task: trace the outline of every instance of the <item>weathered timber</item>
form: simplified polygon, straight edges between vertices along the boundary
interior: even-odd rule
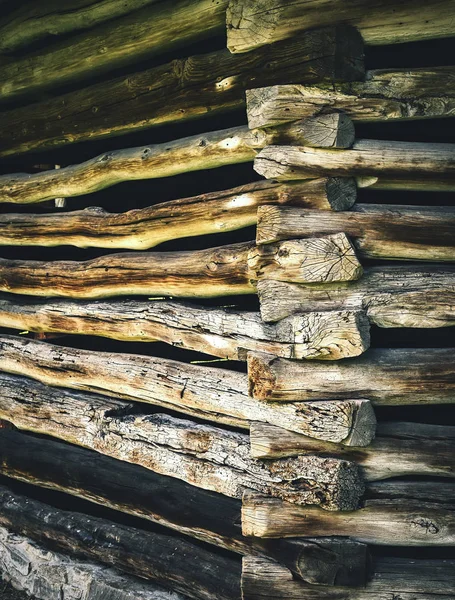
[[[366,258],[381,259],[442,261],[455,261],[455,209],[448,207],[432,207],[362,204],[356,204],[351,211],[334,214],[316,210],[270,206],[262,206],[258,208],[258,220],[256,240],[257,244],[267,244],[282,240],[334,234],[341,231],[348,235],[359,255]]]
[[[160,414],[137,414],[133,407],[124,402],[67,391],[63,394],[58,390],[24,379],[16,386],[17,378],[1,377],[0,418],[6,419],[20,429],[47,435],[94,450],[120,460],[137,464],[160,474],[181,479],[192,485],[240,499],[245,489],[251,489],[282,498],[291,502],[320,505],[329,510],[353,510],[357,507],[364,488],[357,464],[337,459],[304,456],[265,462],[250,458],[249,436]],[[41,419],[44,413],[48,419]]]
[[[451,266],[386,266],[366,268],[363,276],[360,280],[346,284],[323,284],[325,286],[294,284],[264,280],[258,282],[257,287],[261,305],[261,315],[264,321],[276,321],[295,313],[307,311],[365,309],[372,323],[381,327],[404,327],[431,328],[455,325],[455,269]]]
[[[8,581],[14,588],[25,592],[31,597],[43,600],[58,598],[62,600],[96,600],[100,598],[109,598],[109,600],[185,600],[186,596],[161,587],[151,582],[143,583],[136,579],[113,569],[56,552],[0,527],[0,575],[3,581]]]
[[[32,95],[40,91],[89,78],[124,66],[137,64],[141,60],[147,59],[183,46],[212,37],[223,32],[227,0],[170,0],[162,2],[142,2],[144,7],[113,21],[45,47],[33,53],[13,60],[0,67],[0,99],[11,100],[19,96]],[[11,24],[17,32],[17,20]],[[66,15],[71,19],[71,11]],[[3,33],[0,25],[0,38]],[[40,21],[46,21],[46,17]]]
[[[351,149],[338,150],[292,146],[269,146],[259,152],[254,161],[254,168],[261,175],[269,179],[285,180],[308,179],[325,176],[356,177],[361,178],[361,187],[371,187],[380,186],[384,189],[395,189],[395,182],[399,185],[401,180],[405,180],[407,189],[421,189],[423,185],[428,190],[439,190],[441,179],[447,189],[455,189],[455,144],[370,140],[357,140]]]
[[[103,519],[77,512],[61,510],[28,497],[13,492],[4,486],[0,486],[0,524],[12,531],[28,537],[39,543],[50,544],[56,549],[71,554],[77,554],[89,560],[95,560],[136,576],[157,582],[175,591],[199,600],[225,600],[240,599],[240,566],[235,557],[218,554],[181,536],[153,532],[122,525]]]
[[[267,86],[282,82],[284,73],[288,83],[309,83],[324,80],[354,80],[363,78],[363,44],[357,31],[347,26],[336,26],[302,35],[241,56],[233,56],[227,49],[208,54],[179,59],[151,69],[90,86],[24,107],[10,110],[0,114],[0,129],[2,140],[0,157],[29,151],[51,149],[71,143],[102,138],[154,126],[216,114],[245,106],[245,90],[253,85]]]
[[[252,423],[250,429],[251,453],[253,457],[263,459],[273,459],[306,454],[342,458],[355,461],[361,466],[366,479],[371,481],[395,477],[412,475],[455,478],[455,458],[453,450],[455,441],[455,427],[407,422],[379,422],[377,428],[376,437],[367,448],[349,448],[335,444],[325,443],[263,423]]]
[[[319,238],[287,241],[257,248],[253,242],[248,242],[195,251],[110,254],[87,261],[24,261],[0,259],[0,291],[50,297],[95,298],[128,295],[142,295],[192,297],[211,297],[255,293],[256,280],[268,277],[281,281],[310,282],[350,281],[359,278],[363,271],[351,243],[344,233]]]
[[[250,128],[275,126],[282,123],[317,115],[326,110],[341,110],[350,116],[352,120],[361,122],[403,119],[419,119],[449,117],[455,115],[455,94],[453,87],[447,84],[455,77],[455,66],[410,69],[384,69],[367,71],[365,81],[340,83],[303,85],[280,85],[246,90],[248,121]]]
[[[272,325],[264,324],[258,313],[197,306],[181,303],[161,301],[145,301],[141,302],[126,300],[107,302],[78,303],[65,301],[47,302],[16,302],[0,297],[0,327],[44,333],[56,333],[86,335],[96,335],[125,341],[162,342],[216,356],[238,360],[246,360],[247,350],[255,350],[289,358],[337,360],[341,358],[360,355],[369,347],[369,322],[364,311],[348,311],[311,313],[293,316]]]
[[[272,141],[301,140],[301,122],[273,130],[250,130],[246,127],[237,127],[193,136],[164,143],[114,151],[100,155],[83,163],[69,166],[57,171],[53,169],[33,174],[22,173],[0,176],[0,202],[10,202],[20,204],[42,202],[58,197],[68,198],[94,192],[124,181],[167,177],[196,170],[216,168],[230,164],[252,161],[259,150]],[[217,209],[212,203],[230,193],[238,194],[236,189],[231,191],[216,193],[160,206],[115,216],[96,213],[94,208],[75,215],[80,218],[86,213],[90,219],[97,218],[97,228],[101,218],[116,227],[115,240],[123,232],[118,230],[120,224],[135,226],[134,232],[145,235],[138,227],[138,218],[150,227],[150,221],[163,217],[168,224],[170,215],[165,211],[171,209],[173,220],[179,209],[184,210],[188,223],[185,230],[186,235],[194,235],[195,222],[191,220],[191,212],[197,209],[199,201],[207,202],[207,213],[202,220],[202,214],[195,215],[201,220],[201,227],[210,219],[210,233],[214,232],[214,223],[219,226],[219,215],[210,213],[211,208]],[[323,178],[294,188],[295,192],[291,192],[292,186],[279,187],[275,184],[262,187],[257,184],[247,187],[245,192],[240,192],[244,204],[246,199],[242,194],[256,192],[266,202],[267,190],[288,190],[279,196],[283,198],[288,194],[294,199],[301,194],[319,207],[321,195],[332,208],[342,210],[354,203],[356,195],[356,185],[353,179],[339,178]],[[249,214],[255,206],[255,200],[250,200],[247,204]],[[89,231],[86,220],[76,221],[79,227],[84,226]],[[246,206],[239,201],[241,208]],[[170,226],[170,232],[176,230]],[[232,210],[232,205],[226,207]]]
[[[382,1],[358,0],[354,3],[347,4],[341,0],[316,0],[309,5],[308,0],[298,0],[292,3],[281,0],[230,0],[227,13],[228,48],[233,52],[247,52],[258,47],[293,36],[300,32],[338,22],[348,23],[359,29],[366,44],[371,45],[381,45],[455,36],[455,28],[452,20],[455,3],[451,0],[401,0],[398,5],[391,0]]]
[[[265,354],[252,352],[248,353],[249,392],[255,399],[274,401],[307,401],[349,398],[370,398],[375,405],[420,404],[442,404],[455,402],[455,373],[453,367],[454,348],[449,348],[371,348],[367,354],[349,361],[333,362],[310,362],[294,361]]]
[[[453,596],[455,560],[451,559],[419,559],[379,557],[374,558],[372,569],[372,577],[363,588],[342,587],[330,588],[319,588],[294,580],[290,571],[274,561],[254,556],[244,556],[242,564],[242,600],[389,600],[394,597],[403,600],[452,600]]]
[[[6,335],[0,337],[0,370],[7,372],[27,376],[52,386],[64,386],[75,389],[103,393],[109,396],[148,403],[217,422],[248,429],[251,421],[265,421],[287,429],[329,441],[340,442],[350,445],[368,445],[375,433],[375,417],[370,402],[362,400],[271,405],[249,398],[247,391],[247,376],[241,373],[210,367],[181,363],[176,361],[130,354],[97,352],[54,346],[48,343]]]
[[[409,501],[418,502],[423,506],[428,505],[438,505],[447,509],[451,510],[455,509],[454,483],[441,480],[439,481],[427,481],[404,479],[405,480],[391,479],[390,480],[373,482],[368,484],[365,496],[364,505],[366,507],[373,506],[398,504]]]
[[[265,540],[243,537],[241,533],[241,505],[240,501],[195,487],[177,479],[156,474],[141,467],[120,461],[80,447],[61,443],[51,439],[26,435],[14,429],[2,432],[0,439],[0,474],[26,483],[65,493],[166,526],[179,532],[237,553],[272,557],[288,567],[300,578],[313,584],[334,585],[361,585],[365,582],[367,553],[365,545],[346,538],[310,538],[291,540]]]
[[[279,538],[311,535],[316,536],[342,536],[347,535],[368,544],[402,546],[453,546],[455,538],[455,512],[451,506],[444,503],[436,504],[423,502],[418,499],[384,500],[370,501],[368,506],[352,512],[329,512],[316,507],[304,507],[249,492],[244,494],[242,510],[242,530],[244,535],[269,538]]]

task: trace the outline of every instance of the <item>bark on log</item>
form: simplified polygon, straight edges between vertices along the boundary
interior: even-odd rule
[[[136,576],[157,582],[177,592],[199,600],[225,600],[240,599],[240,564],[234,557],[216,553],[183,537],[148,531],[118,524],[111,521],[77,512],[60,510],[31,498],[13,492],[4,486],[0,486],[0,524],[12,531],[26,536],[39,543],[50,544],[58,550],[71,554],[77,554],[89,560],[95,560]]]
[[[448,207],[430,207],[389,205],[358,204],[350,211],[336,214],[326,213],[322,211],[271,206],[262,206],[258,208],[258,221],[256,239],[257,244],[268,244],[282,240],[308,237],[318,235],[330,235],[342,231],[350,238],[360,256],[367,258],[382,259],[444,261],[455,261],[455,209]]]
[[[384,69],[367,71],[364,82],[333,83],[329,86],[323,83],[308,85],[281,85],[247,90],[246,95],[247,103],[248,123],[250,128],[275,126],[282,123],[317,115],[326,110],[342,110],[355,121],[365,122],[372,121],[422,119],[448,117],[455,115],[455,92],[447,83],[455,77],[455,67],[451,66],[411,69]]]
[[[335,362],[308,362],[294,361],[265,354],[252,352],[248,353],[249,394],[256,399],[272,401],[310,401],[350,398],[369,398],[375,405],[400,405],[443,404],[455,402],[455,373],[453,367],[454,348],[422,348],[371,348],[367,354],[349,361]]]
[[[366,577],[367,549],[365,545],[346,538],[308,538],[296,540],[262,540],[258,538],[244,538],[241,533],[241,502],[237,500],[195,487],[173,478],[158,475],[141,467],[122,462],[86,449],[61,443],[54,440],[26,435],[17,431],[2,431],[0,438],[0,473],[16,480],[79,497],[94,503],[163,525],[179,532],[237,553],[272,557],[287,567],[298,577],[312,584],[325,585],[364,585]]]
[[[387,423],[379,422],[377,428],[376,437],[367,448],[349,448],[334,444],[322,442],[263,423],[252,423],[250,430],[251,455],[259,459],[274,459],[305,454],[341,458],[354,461],[362,467],[366,480],[371,481],[394,477],[414,475],[455,478],[455,458],[453,450],[455,441],[455,427],[414,423],[392,422]]]
[[[316,507],[304,507],[251,493],[246,493],[243,498],[242,515],[242,529],[245,536],[276,538],[311,535],[332,536],[346,535],[368,544],[402,546],[453,546],[455,538],[455,512],[451,506],[421,502],[417,499],[400,501],[371,501],[369,506],[349,513],[339,512],[328,512]]]
[[[101,336],[117,340],[150,342],[158,341],[212,355],[237,360],[246,360],[247,350],[261,351],[289,358],[336,360],[361,354],[369,347],[369,323],[364,311],[351,311],[311,313],[293,316],[272,325],[264,324],[258,313],[245,312],[159,301],[146,302],[126,301],[79,303],[63,301],[38,303],[36,301],[16,303],[0,296],[0,327],[44,333],[56,333]]]
[[[43,600],[81,600],[97,600],[102,597],[110,600],[184,600],[189,597],[160,587],[150,582],[143,583],[114,569],[61,554],[33,542],[25,537],[14,534],[1,526],[0,531],[0,574],[3,581],[8,581],[15,589],[23,591],[31,597]]]
[[[365,309],[371,322],[381,327],[404,327],[431,328],[455,325],[455,269],[448,265],[443,267],[435,266],[397,266],[367,267],[361,280],[347,284],[303,285],[263,280],[258,282],[257,287],[261,305],[261,317],[267,322],[280,320],[292,314],[307,311]]]
[[[274,561],[252,556],[245,556],[242,565],[242,600],[389,600],[394,597],[403,600],[451,600],[453,596],[455,560],[451,559],[417,559],[380,557],[374,559],[372,579],[362,588],[316,588],[293,579],[291,572]]]
[[[291,3],[281,0],[230,0],[227,12],[228,47],[233,53],[246,52],[272,42],[294,36],[300,32],[338,22],[348,23],[359,29],[366,44],[371,45],[381,45],[455,36],[454,24],[452,19],[455,6],[453,0],[413,0],[403,0],[397,5],[392,1],[377,1],[359,0],[348,5],[342,0],[319,0],[309,5],[308,0],[299,0]]]
[[[357,464],[343,460],[315,457],[291,458],[265,462],[250,458],[249,436],[160,414],[138,414],[134,407],[124,402],[70,392],[63,393],[29,380],[0,376],[2,387],[0,398],[0,418],[7,419],[18,428],[53,437],[88,448],[126,462],[137,464],[160,474],[180,479],[194,486],[239,499],[247,488],[297,503],[321,505],[328,510],[352,510],[357,508],[364,488]]]
[[[290,146],[269,146],[259,152],[254,161],[254,169],[261,175],[269,179],[284,180],[294,180],[330,176],[354,176],[361,179],[360,187],[373,187],[381,185],[381,189],[395,189],[395,181],[399,185],[401,180],[406,180],[406,189],[421,189],[423,185],[428,190],[438,190],[441,180],[448,189],[455,190],[455,144],[444,144],[413,142],[400,142],[376,140],[357,140],[352,149],[340,150]]]
[[[92,391],[114,397],[149,403],[204,419],[248,429],[251,421],[265,421],[289,430],[326,440],[352,445],[368,445],[375,433],[375,417],[370,402],[362,400],[272,405],[256,401],[248,397],[246,375],[231,371],[182,363],[170,360],[129,354],[97,352],[53,346],[46,342],[39,342],[11,336],[0,336],[0,369],[6,372],[27,376],[52,386],[63,386],[84,391]]]
[[[252,161],[259,150],[272,140],[279,141],[284,139],[297,141],[301,136],[298,130],[300,124],[292,124],[276,130],[250,130],[246,127],[238,127],[180,139],[170,142],[141,147],[118,150],[100,155],[83,163],[66,167],[56,171],[54,169],[33,174],[21,173],[0,176],[0,202],[10,202],[20,204],[42,202],[61,196],[67,198],[91,193],[125,181],[166,177],[202,169],[210,169],[237,163]],[[324,178],[318,180],[278,187],[275,183],[262,187],[257,184],[247,187],[246,194],[258,190],[265,201],[267,196],[265,190],[273,190],[273,186],[294,198],[301,193],[318,207],[322,197],[327,200],[330,207],[337,210],[343,210],[352,206],[356,197],[356,185],[354,179],[338,178]],[[127,217],[156,218],[160,215],[150,209],[115,216],[116,238],[119,234],[118,227]],[[186,216],[190,209],[194,209],[201,197],[195,197],[152,209],[158,212],[168,207],[175,211],[182,205]],[[224,197],[221,193],[213,193],[202,198],[210,202]],[[90,218],[94,219],[93,209],[88,209]],[[250,210],[255,204],[253,200],[247,204]],[[190,220],[186,230],[195,225]],[[211,219],[210,232],[214,232]],[[170,216],[164,213],[167,222]],[[115,217],[109,216],[110,221]]]
[[[175,60],[151,69],[90,86],[50,99],[0,114],[0,129],[2,137],[1,157],[24,152],[51,149],[71,143],[102,138],[131,132],[135,130],[224,112],[245,106],[245,90],[253,85],[267,86],[282,82],[284,73],[288,83],[309,83],[324,80],[354,80],[363,78],[363,43],[357,31],[347,26],[337,26],[305,34],[292,40],[287,40],[241,56],[234,56],[227,50]]]

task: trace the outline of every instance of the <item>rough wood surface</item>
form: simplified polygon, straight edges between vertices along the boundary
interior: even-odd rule
[[[316,507],[304,507],[251,493],[246,493],[243,498],[242,517],[242,534],[268,538],[304,536],[308,535],[317,536],[340,536],[347,535],[368,544],[402,546],[453,546],[455,538],[455,512],[451,506],[423,502],[418,499],[410,500],[371,501],[369,506],[352,512],[328,512]]]
[[[136,576],[156,582],[196,600],[240,600],[240,563],[231,555],[217,553],[182,536],[159,533],[135,528],[78,512],[62,510],[14,492],[0,485],[0,524],[10,530],[69,554],[76,554],[88,560],[95,560]]]
[[[340,442],[350,445],[367,445],[374,436],[375,428],[374,412],[369,402],[360,400],[313,403],[286,404],[273,406],[250,398],[247,393],[247,377],[242,373],[203,366],[187,364],[165,359],[130,354],[97,352],[54,346],[46,342],[40,342],[12,336],[0,336],[0,370],[30,377],[52,386],[63,386],[84,391],[92,391],[123,399],[149,403],[204,419],[248,429],[251,421],[265,421],[287,429],[329,441]],[[364,442],[358,444],[358,437]]]
[[[369,347],[369,322],[364,311],[319,312],[292,316],[272,325],[264,324],[258,313],[247,312],[162,301],[123,301],[79,303],[65,301],[47,302],[13,302],[8,297],[0,297],[0,327],[44,333],[57,333],[100,336],[127,341],[139,341],[146,342],[161,341],[177,346],[225,358],[245,361],[247,350],[256,350],[289,358],[337,360],[341,358],[360,355]]]
[[[366,44],[376,45],[400,43],[455,36],[454,24],[452,19],[455,6],[453,0],[402,0],[398,5],[392,1],[376,0],[357,0],[348,4],[342,0],[317,0],[310,3],[306,0],[298,0],[290,3],[285,0],[230,0],[227,12],[227,23],[228,45],[231,52],[246,52],[274,41],[291,37],[303,31],[338,22],[348,23],[359,29]]]
[[[262,540],[258,538],[246,538],[242,536],[240,520],[241,505],[240,501],[192,486],[177,479],[156,474],[141,467],[113,459],[90,450],[41,437],[27,435],[16,430],[3,431],[0,437],[0,473],[20,481],[68,494],[163,525],[184,534],[241,554],[250,554],[273,557],[293,571],[296,576],[313,584],[334,585],[360,585],[365,582],[367,553],[365,545],[345,538],[308,538],[296,540]]]
[[[366,479],[370,481],[410,475],[455,478],[455,458],[453,450],[455,441],[455,427],[451,426],[398,422],[378,422],[376,437],[367,448],[349,448],[335,444],[322,442],[263,423],[252,423],[250,429],[251,454],[254,458],[271,459],[308,454],[331,457],[343,458],[354,461],[361,466]]]
[[[252,89],[246,92],[249,128],[268,127],[286,122],[317,115],[326,110],[342,110],[355,121],[377,121],[401,119],[419,119],[449,117],[455,115],[455,93],[449,83],[455,76],[455,67],[451,66],[411,69],[384,69],[367,71],[365,81],[344,83],[301,85],[281,85]]]
[[[234,56],[226,49],[208,54],[179,59],[150,69],[96,84],[27,106],[10,110],[0,114],[0,130],[2,141],[0,157],[24,152],[51,149],[80,141],[98,139],[173,122],[178,122],[245,107],[245,90],[253,85],[267,86],[282,82],[284,74],[289,83],[317,82],[323,80],[357,80],[363,77],[363,46],[359,33],[350,27],[336,26],[305,34],[291,40],[286,40],[241,56]]]
[[[95,600],[101,598],[109,598],[109,600],[184,600],[188,596],[162,588],[151,582],[144,582],[108,567],[85,561],[56,552],[36,543],[25,537],[12,533],[3,527],[0,527],[0,574],[3,580],[9,582],[14,588],[25,592],[34,598],[41,600]]]
[[[379,181],[383,189],[395,189],[395,181],[405,180],[407,189],[416,189],[417,185],[425,185],[428,190],[439,188],[441,179],[449,189],[455,189],[455,144],[370,140],[357,140],[351,149],[337,150],[292,146],[269,146],[259,152],[254,161],[254,169],[261,175],[269,179],[286,180],[307,179],[326,176],[353,176],[361,178],[361,187],[374,187]]]
[[[248,353],[249,392],[255,399],[274,401],[307,401],[349,398],[367,398],[377,405],[447,404],[455,402],[455,373],[453,367],[454,348],[371,348],[367,354],[348,361],[324,362],[294,361],[265,354],[252,352]]]
[[[451,266],[426,266],[393,266],[367,267],[362,278],[358,281],[345,284],[304,285],[264,280],[258,282],[257,287],[261,305],[261,315],[264,321],[276,321],[295,313],[307,311],[365,309],[372,323],[381,327],[406,327],[429,328],[449,326],[455,324],[455,269]]]
[[[356,204],[351,211],[333,214],[321,211],[296,208],[285,208],[274,206],[262,206],[258,208],[258,221],[256,239],[257,244],[269,244],[280,240],[302,238],[318,235],[331,235],[341,231],[348,235],[360,256],[367,258],[380,259],[443,261],[455,261],[455,209],[448,207],[428,207],[378,204]]]
[[[242,565],[242,600],[388,600],[392,599],[409,600],[451,600],[453,596],[455,560],[451,559],[415,559],[391,557],[374,558],[372,577],[363,588],[318,588],[294,580],[290,571],[273,561],[253,556],[245,556]]]

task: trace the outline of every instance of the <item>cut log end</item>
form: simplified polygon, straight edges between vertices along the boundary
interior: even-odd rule
[[[247,361],[249,377],[248,382],[248,392],[251,397],[262,400],[266,400],[273,391],[275,384],[275,378],[270,367],[277,358],[268,354],[256,352],[249,352],[247,356]]]
[[[352,120],[345,113],[326,113],[282,125],[273,130],[272,139],[272,143],[279,144],[286,144],[326,148],[350,148],[353,144],[355,140],[355,129]]]
[[[327,196],[333,211],[343,211],[348,210],[355,204],[357,196],[357,186],[354,178],[332,177],[327,179]]]
[[[361,400],[356,402],[356,406],[352,420],[353,422],[350,434],[343,442],[344,445],[356,447],[366,447],[372,442],[375,436],[377,421],[372,403]]]

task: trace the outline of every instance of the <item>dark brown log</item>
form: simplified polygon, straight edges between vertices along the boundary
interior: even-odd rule
[[[27,376],[50,385],[100,393],[123,399],[149,403],[204,419],[248,429],[251,421],[267,421],[284,428],[329,441],[340,442],[350,445],[368,445],[375,433],[375,418],[370,402],[360,400],[316,403],[271,405],[251,399],[247,393],[247,377],[242,373],[203,366],[182,363],[166,359],[129,354],[98,352],[54,346],[48,343],[11,336],[0,336],[0,370],[7,372]]]
[[[259,353],[248,353],[249,394],[256,399],[272,401],[307,401],[349,398],[367,398],[377,405],[447,404],[455,402],[455,373],[453,367],[454,348],[437,348],[371,348],[367,354],[349,361],[335,362],[309,362],[295,361]]]
[[[344,538],[308,538],[296,540],[265,540],[243,537],[241,533],[240,517],[241,505],[240,501],[195,487],[177,479],[158,475],[141,467],[116,460],[109,457],[77,446],[65,445],[51,439],[30,436],[10,429],[0,434],[0,473],[14,479],[73,495],[165,526],[187,535],[241,554],[250,554],[273,557],[293,571],[298,577],[313,584],[334,585],[363,585],[366,575],[366,548],[363,544]]]
[[[307,311],[365,309],[371,322],[381,327],[402,327],[431,328],[455,325],[455,268],[448,266],[386,266],[366,268],[363,277],[358,281],[347,284],[303,285],[263,280],[258,282],[257,289],[261,304],[261,314],[264,321],[277,321],[292,314]]]
[[[14,302],[7,298],[0,297],[0,327],[44,333],[45,339],[56,334],[96,335],[126,341],[138,341],[147,342],[160,341],[212,355],[237,360],[246,360],[247,350],[254,350],[291,358],[336,360],[340,358],[360,355],[369,347],[369,323],[364,311],[311,313],[289,317],[273,325],[264,324],[257,313],[197,306],[165,301],[122,301],[79,303],[65,301],[47,302]]]
[[[376,437],[367,448],[349,448],[335,444],[325,443],[263,423],[252,423],[250,430],[251,453],[253,457],[264,459],[272,459],[305,454],[342,458],[356,461],[361,467],[368,481],[411,475],[421,475],[437,477],[455,477],[455,456],[453,451],[455,440],[455,427],[414,423],[392,422],[385,423],[379,422],[377,428]]]
[[[351,211],[335,214],[296,208],[284,208],[273,206],[262,206],[258,208],[258,221],[256,243],[267,244],[281,240],[333,234],[342,231],[349,236],[360,256],[368,258],[384,259],[443,261],[455,261],[455,209],[448,207],[423,208],[416,206],[357,204]]]
[[[284,74],[288,82],[315,82],[323,80],[354,80],[363,78],[363,45],[360,35],[352,27],[338,26],[305,34],[292,40],[287,40],[241,56],[234,56],[227,50],[181,59],[148,70],[94,85],[22,108],[10,110],[0,115],[0,129],[2,140],[1,156],[53,148],[80,141],[98,139],[172,122],[186,120],[240,108],[245,105],[244,90],[255,85],[271,85],[282,82]]]
[[[449,117],[455,113],[455,93],[448,83],[455,75],[455,67],[451,66],[411,69],[384,69],[367,71],[364,82],[335,83],[330,86],[323,83],[308,85],[280,85],[246,91],[248,119],[250,128],[273,126],[282,123],[317,115],[323,110],[342,110],[355,121],[377,121],[403,119],[419,119]]]
[[[450,0],[401,0],[398,5],[392,1],[377,1],[361,0],[347,4],[341,0],[318,0],[309,6],[307,0],[299,0],[290,3],[284,0],[230,0],[227,13],[228,46],[231,52],[247,52],[254,48],[293,36],[300,32],[338,22],[350,23],[359,29],[366,44],[379,45],[448,37],[455,35],[454,25],[452,19],[455,4]]]

